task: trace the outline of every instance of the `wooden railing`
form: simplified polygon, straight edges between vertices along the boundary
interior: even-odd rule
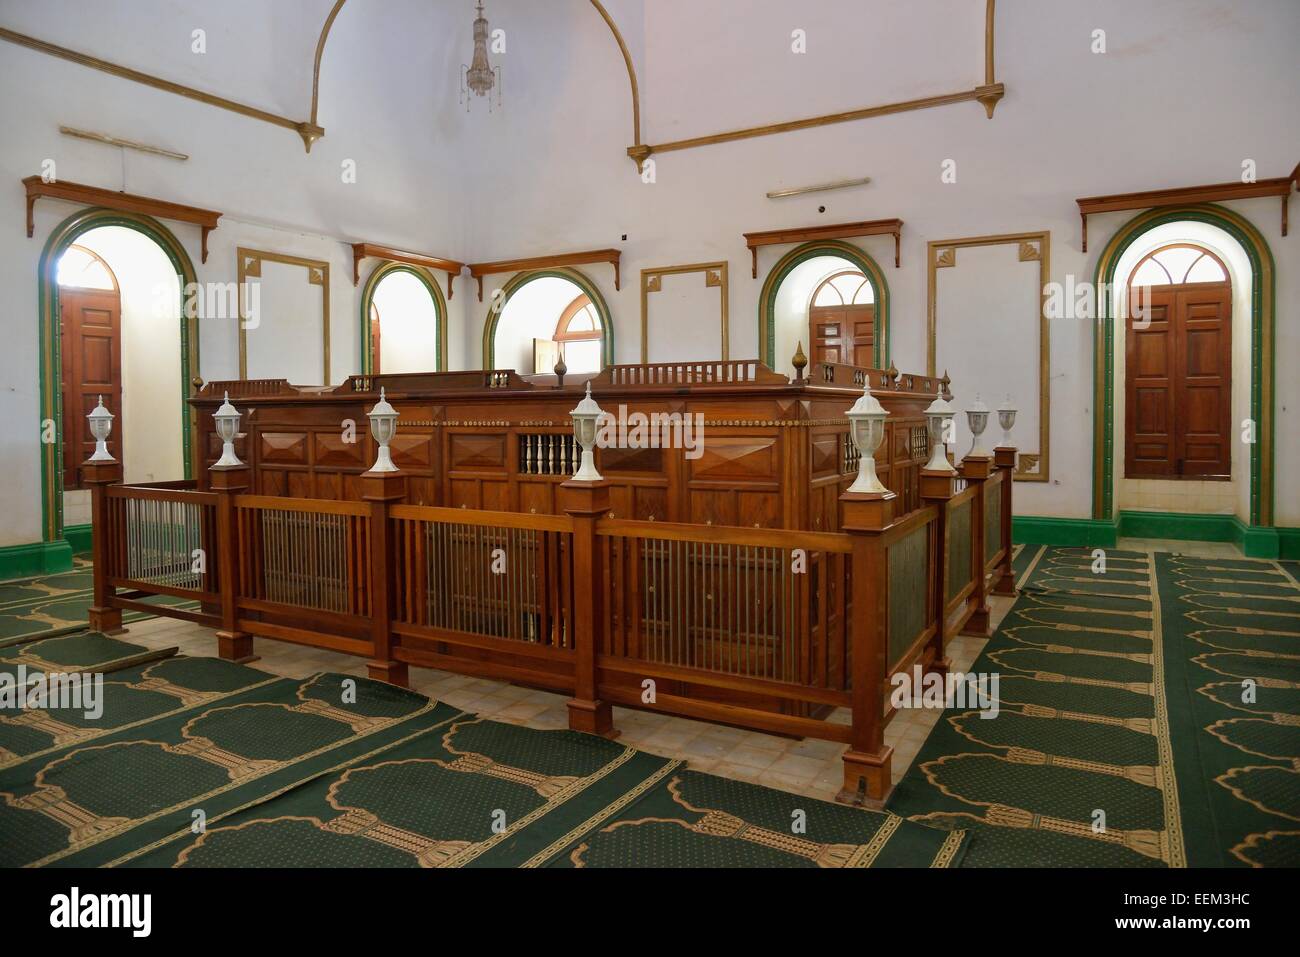
[[[86,471],[93,491],[95,586],[92,625],[120,629],[122,609],[142,609],[215,627],[222,657],[248,660],[254,635],[365,657],[372,676],[406,685],[410,665],[503,680],[568,693],[571,728],[608,735],[613,729],[613,705],[641,708],[771,732],[846,743],[844,801],[880,802],[890,787],[890,749],[884,743],[890,677],[901,670],[946,671],[945,640],[960,631],[987,634],[988,590],[1010,591],[1011,450],[999,450],[999,461],[964,462],[964,482],[926,472],[921,506],[895,519],[893,496],[842,495],[842,533],[710,526],[612,519],[608,484],[567,482],[560,486],[564,515],[545,515],[403,505],[405,479],[398,473],[366,473],[361,502],[249,496],[246,467],[213,471],[213,492],[115,485],[102,468]],[[200,610],[147,604],[149,596],[193,598]]]

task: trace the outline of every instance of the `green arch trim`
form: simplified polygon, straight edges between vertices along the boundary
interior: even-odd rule
[[[362,289],[359,314],[362,375],[373,373],[371,354],[371,333],[369,319],[369,311],[374,295],[383,279],[395,273],[405,272],[414,276],[426,287],[433,301],[435,310],[436,371],[447,371],[447,305],[445,297],[434,276],[427,268],[389,261],[381,263],[373,270]]]
[[[42,519],[43,541],[54,542],[63,538],[63,497],[61,493],[63,416],[61,390],[57,388],[61,359],[57,273],[59,258],[82,234],[99,227],[120,226],[135,230],[155,242],[168,257],[180,280],[180,341],[182,441],[184,475],[187,479],[193,476],[192,447],[196,424],[195,414],[185,400],[193,394],[192,371],[199,368],[198,314],[186,298],[196,292],[197,276],[191,258],[176,236],[158,220],[144,215],[90,207],[74,213],[53,229],[42,250],[38,267],[39,376],[41,420],[54,422],[56,442],[43,444],[41,459]]]
[[[775,329],[774,316],[776,295],[781,285],[792,270],[805,261],[821,256],[833,256],[850,261],[862,271],[872,285],[876,307],[876,324],[873,349],[873,367],[886,368],[890,362],[889,290],[883,271],[871,256],[857,246],[837,240],[809,242],[796,248],[783,256],[769,272],[759,297],[758,336],[762,361],[774,370],[778,368],[775,356]]]
[[[1251,369],[1250,414],[1258,429],[1250,451],[1250,525],[1269,526],[1273,523],[1275,266],[1271,250],[1258,229],[1242,215],[1216,204],[1199,204],[1151,210],[1133,218],[1115,233],[1101,253],[1094,276],[1094,290],[1112,290],[1120,258],[1133,243],[1150,230],[1169,223],[1190,221],[1217,226],[1240,244],[1251,262]],[[1097,295],[1098,320],[1094,325],[1094,433],[1093,518],[1111,520],[1114,516],[1114,321],[1111,295]]]
[[[575,269],[563,268],[519,272],[504,284],[499,300],[492,303],[485,318],[483,338],[483,369],[488,370],[495,368],[495,350],[494,339],[499,319],[513,295],[530,282],[546,277],[561,278],[574,283],[588,296],[596,309],[602,325],[602,359],[605,366],[614,365],[614,328],[609,307],[600,291],[586,275]]]

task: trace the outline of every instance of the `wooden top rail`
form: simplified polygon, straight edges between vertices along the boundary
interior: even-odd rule
[[[945,396],[949,395],[947,378],[938,378],[909,373],[902,373],[895,369],[883,370],[840,363],[818,362],[813,364],[808,378],[799,381],[815,386],[847,387],[861,389],[869,382],[873,391],[909,392],[934,396],[942,390]]]
[[[406,505],[394,505],[389,508],[389,514],[393,519],[437,523],[532,530],[547,532],[573,532],[573,520],[566,515],[552,515],[529,513],[486,511],[477,509]]]
[[[769,369],[756,360],[727,360],[642,364],[609,365],[591,380],[593,388],[628,386],[734,385],[744,383],[788,385],[788,378]]]
[[[213,492],[202,492],[191,489],[178,489],[125,485],[111,485],[106,487],[107,498],[196,504],[197,505],[214,505],[217,500],[217,494]]]
[[[292,498],[276,496],[244,495],[235,496],[234,503],[237,508],[263,510],[278,510],[302,513],[333,515],[368,516],[370,512],[370,503],[349,501]]]
[[[886,548],[894,544],[900,539],[907,536],[917,528],[935,521],[938,516],[938,506],[931,505],[916,509],[899,521],[886,528],[881,536],[882,543]]]
[[[979,483],[971,482],[963,489],[947,501],[947,507],[951,509],[961,505],[971,500],[978,494],[979,488]]]
[[[270,396],[295,396],[303,393],[300,388],[292,385],[285,379],[245,379],[207,382],[199,392],[199,396],[221,399],[227,391],[232,398],[263,397]]]
[[[634,538],[773,548],[788,550],[798,548],[813,551],[847,554],[853,551],[853,538],[847,534],[809,531],[641,521],[617,519],[601,519],[596,524],[596,534],[608,537]]]

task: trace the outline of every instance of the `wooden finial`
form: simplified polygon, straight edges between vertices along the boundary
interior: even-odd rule
[[[567,366],[564,361],[563,351],[560,351],[557,356],[557,360],[553,370],[557,378],[557,387],[562,388],[564,384],[564,378],[567,372]]]
[[[891,387],[896,389],[898,384],[898,380],[900,373],[895,364],[891,360],[891,364],[887,372],[888,377],[891,383]]]
[[[804,371],[808,364],[808,359],[802,348],[802,341],[800,340],[797,345],[796,352],[792,358],[792,364],[796,373],[796,381],[803,381],[804,377]]]
[[[953,394],[951,393],[950,386],[951,381],[947,369],[940,381],[942,386],[942,394],[945,401],[951,401]]]

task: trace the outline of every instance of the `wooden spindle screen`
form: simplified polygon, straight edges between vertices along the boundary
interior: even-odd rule
[[[653,532],[604,538],[606,573],[609,587],[603,650],[610,655],[728,675],[843,689],[847,673],[847,620],[845,579],[849,556],[783,547],[726,543],[719,528],[710,540],[693,541],[654,537]]]
[[[998,470],[984,483],[984,523],[985,551],[984,562],[988,565],[1003,548],[1002,537],[1002,484],[1004,480],[1003,472]]]
[[[403,517],[393,519],[398,578],[395,584],[394,618],[401,623],[445,631],[518,641],[556,649],[572,650],[572,532],[553,528],[531,528]],[[547,516],[546,522],[565,524],[567,519]],[[405,514],[435,510],[402,509]]]
[[[327,513],[256,506],[236,507],[236,525],[241,559],[239,563],[240,596],[315,610],[364,616],[369,614],[369,519],[364,514]]]
[[[117,545],[109,551],[111,575],[145,585],[157,585],[203,592],[217,591],[214,510],[207,498],[185,493],[148,492],[149,498],[109,497],[109,541]]]
[[[887,547],[887,599],[888,603],[887,666],[891,673],[904,663],[927,627],[933,623],[933,604],[919,597],[932,594],[932,554],[935,526],[932,513],[929,519],[918,523]]]
[[[948,510],[947,525],[949,533],[947,537],[947,601],[953,601],[962,589],[973,582],[975,572],[972,553],[972,498],[960,495],[947,504]]]

